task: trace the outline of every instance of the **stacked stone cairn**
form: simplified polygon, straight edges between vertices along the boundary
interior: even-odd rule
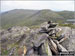
[[[37,56],[37,55],[42,56],[53,56],[53,55],[57,56],[61,53],[59,52],[68,52],[60,43],[66,39],[64,35],[61,36],[63,37],[57,37],[56,34],[57,32],[61,30],[62,29],[58,29],[57,26],[57,24],[56,23],[52,23],[50,20],[45,26],[46,27],[42,26],[41,29],[40,31],[39,29],[40,36],[37,36],[39,37],[33,40],[32,41],[33,45],[32,48],[31,48],[27,51],[26,55],[31,56],[31,55],[34,56],[36,55]],[[56,37],[58,38],[53,38]],[[34,35],[34,34],[33,33],[33,35]]]

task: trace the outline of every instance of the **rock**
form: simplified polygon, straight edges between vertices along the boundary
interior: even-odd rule
[[[6,48],[3,46],[8,46],[14,44],[18,42],[20,42],[19,45],[22,41],[23,40],[24,40],[26,36],[23,36],[27,34],[25,33],[30,30],[29,28],[25,26],[23,27],[17,26],[15,26],[6,30],[0,30],[0,36],[1,40],[0,38],[1,43],[1,47],[4,48]]]
[[[75,41],[74,43],[75,39],[75,37],[74,39],[75,35],[74,37],[75,33],[72,32],[75,32],[75,30],[68,27],[63,27],[64,34],[66,35],[66,39],[60,44],[69,51],[75,51],[75,47],[74,49],[75,45]],[[65,30],[64,31],[64,29],[65,29]]]
[[[42,49],[43,53],[47,55],[48,56],[52,56],[52,53],[50,48],[48,44],[48,43],[47,39],[44,43],[43,47],[44,46],[43,48],[42,46]]]
[[[49,24],[46,22],[45,22],[41,24],[41,28],[44,27],[47,29],[48,29]]]
[[[36,46],[37,47],[41,45],[39,44],[41,44],[47,39],[48,35],[46,34],[40,34],[42,35],[38,35],[35,37],[34,38],[33,42],[34,46]]]
[[[23,55],[24,56],[26,54],[30,56],[33,55],[34,56],[39,54],[40,55],[45,55],[52,56],[52,55],[54,51],[57,55],[58,53],[59,52],[57,48],[58,48],[57,44],[52,40],[56,40],[52,38],[51,37],[55,37],[54,36],[50,36],[50,37],[51,38],[48,38],[49,36],[47,33],[40,33],[41,28],[35,29],[31,29],[25,26],[23,27],[17,26],[15,26],[6,30],[0,30],[0,34],[1,38],[0,36],[1,40],[0,38],[2,50],[4,48],[8,50],[11,50],[11,53],[9,54],[12,54],[14,49],[13,50],[13,46],[16,46],[17,44],[18,49],[19,47],[18,52],[21,52],[18,54],[22,56]],[[72,37],[74,37],[74,35],[73,31],[72,34],[73,36],[70,37],[71,28],[67,27],[61,27],[61,29],[57,28],[58,29],[55,28],[49,28],[52,29],[52,31],[52,32],[49,33],[53,33],[63,31],[62,34],[63,36],[65,33],[66,40],[65,40],[60,43],[59,44],[59,48],[60,46],[63,50],[62,51],[66,50],[65,51],[67,50],[65,49],[69,50],[73,50],[74,49],[75,51],[74,46],[75,45],[72,45],[72,48],[69,44],[71,41],[71,44],[74,44],[74,43],[73,39],[69,39]],[[47,26],[48,28],[47,22],[44,22],[46,23],[41,25],[42,27],[46,26],[45,27]],[[27,47],[23,49],[22,47],[24,47],[25,46]],[[56,29],[56,31],[53,31],[54,29]],[[10,48],[8,47],[10,44]],[[24,50],[24,54],[23,52]],[[62,40],[62,37],[61,38]],[[70,49],[71,48],[73,49]]]

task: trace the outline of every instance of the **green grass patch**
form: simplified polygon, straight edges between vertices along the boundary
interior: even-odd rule
[[[9,51],[7,50],[2,50],[1,56],[2,55],[8,55]]]
[[[59,24],[59,26],[63,26],[63,27],[67,26],[68,27],[75,28],[75,25],[73,24]]]

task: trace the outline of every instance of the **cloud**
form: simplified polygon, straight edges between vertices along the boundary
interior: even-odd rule
[[[50,9],[56,11],[67,10],[74,11],[74,1],[1,1],[1,11],[6,11],[14,9],[32,9],[37,10],[46,9]]]

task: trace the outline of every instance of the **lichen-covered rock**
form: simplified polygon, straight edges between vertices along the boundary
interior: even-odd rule
[[[62,35],[65,34],[66,39],[61,43],[63,47],[64,47],[69,51],[75,51],[75,47],[74,49],[75,45],[75,41],[74,43],[75,39],[74,36],[75,38],[75,29],[72,29],[68,27],[62,27],[63,33],[62,31]]]
[[[1,30],[0,33],[0,37],[1,45],[2,50],[3,49],[7,48],[6,49],[9,50],[14,46],[16,45],[14,44],[16,44],[20,46],[25,44],[21,42],[23,42],[23,40],[28,36],[25,34],[29,34],[25,32],[29,31],[31,30],[27,27],[26,26],[22,27],[18,26],[15,26],[6,30]],[[10,46],[10,48],[8,49],[8,46]]]

